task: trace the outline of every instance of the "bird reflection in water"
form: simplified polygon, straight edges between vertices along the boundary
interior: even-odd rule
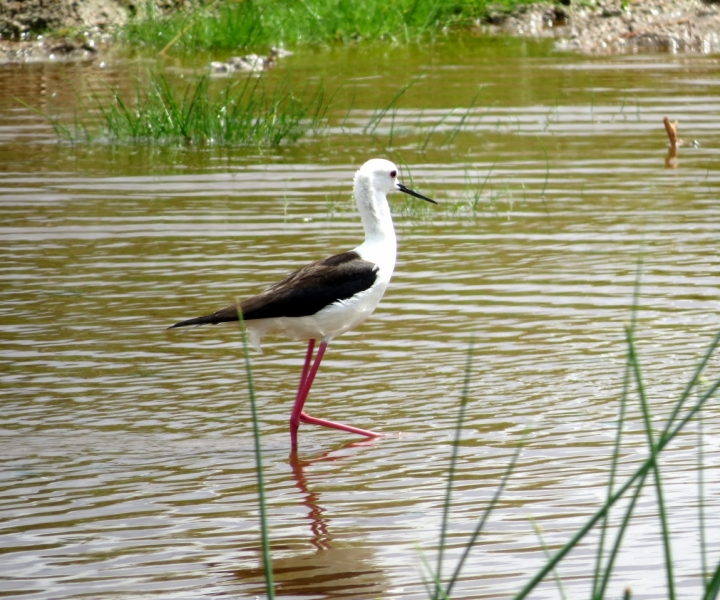
[[[281,596],[307,596],[333,598],[363,598],[384,597],[393,586],[387,579],[375,556],[375,548],[346,537],[334,540],[330,527],[332,517],[328,512],[328,508],[320,505],[322,492],[311,489],[314,482],[322,486],[322,481],[313,482],[307,473],[316,464],[331,461],[340,461],[349,456],[343,452],[351,448],[372,445],[377,440],[370,439],[346,444],[338,449],[310,458],[301,458],[296,451],[290,454],[289,461],[295,486],[300,492],[303,504],[307,509],[310,535],[307,539],[313,548],[311,552],[297,551],[299,538],[281,541],[270,530],[274,579],[277,593]],[[257,582],[251,593],[263,594],[262,567],[235,571],[238,578]],[[258,559],[262,560],[258,547]]]
[[[310,527],[313,536],[310,540],[311,544],[319,550],[329,549],[331,540],[327,527],[327,521],[324,517],[325,509],[318,504],[320,494],[309,489],[305,469],[321,462],[341,460],[346,455],[338,453],[346,449],[371,445],[377,441],[372,439],[347,443],[338,450],[328,451],[317,457],[308,459],[301,459],[296,451],[290,453],[289,460],[296,486],[304,496],[303,504],[309,509],[308,518],[311,522]]]

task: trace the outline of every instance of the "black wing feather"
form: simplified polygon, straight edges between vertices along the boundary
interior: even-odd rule
[[[369,288],[375,283],[379,269],[374,263],[364,260],[355,252],[347,252],[311,263],[292,273],[279,282],[257,295],[241,302],[239,306],[233,305],[206,316],[191,319],[174,324],[171,328],[191,325],[214,324],[238,320],[238,307],[246,320],[285,317],[300,317],[313,315],[323,308],[333,303],[351,298],[352,296]]]

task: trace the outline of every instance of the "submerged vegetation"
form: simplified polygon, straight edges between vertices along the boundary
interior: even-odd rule
[[[49,121],[59,139],[73,144],[102,143],[168,147],[219,147],[274,148],[293,143],[310,136],[321,137],[338,121],[330,112],[340,101],[336,99],[337,90],[327,93],[322,83],[299,94],[291,92],[292,82],[288,79],[273,82],[252,76],[214,81],[205,75],[187,80],[147,71],[145,76],[136,78],[133,87],[123,89],[109,86],[94,90],[84,97],[78,97],[78,105],[73,116],[59,116],[33,109]],[[353,106],[337,111],[346,115],[339,128],[346,135],[364,135],[371,138],[376,148],[385,153],[394,153],[393,159],[402,166],[406,178],[412,183],[412,167],[402,158],[405,146],[424,154],[432,137],[434,150],[451,145],[460,133],[472,135],[468,117],[478,97],[467,107],[448,111],[412,124],[397,125],[398,101],[414,82],[402,87],[389,102],[352,124],[346,123]],[[492,168],[486,174],[467,173],[464,193],[456,199],[444,202],[442,207],[451,218],[482,213],[497,216],[511,212],[516,203],[525,204],[525,190],[517,190],[505,183],[499,187],[490,183]],[[414,221],[424,221],[437,217],[437,212],[404,196],[398,212]],[[329,206],[331,212],[345,209],[344,201],[331,200]],[[346,206],[354,211],[354,202]]]
[[[150,71],[135,80],[134,87],[128,90],[109,86],[91,91],[86,97],[78,97],[78,106],[72,119],[37,111],[49,120],[59,138],[75,143],[97,141],[168,145],[186,144],[273,147],[294,142],[305,136],[322,134],[333,121],[331,109],[343,103],[336,99],[338,89],[327,94],[323,82],[299,92],[292,91],[294,84],[290,78],[270,80],[264,77],[244,76],[215,82],[206,75],[185,79]],[[397,125],[398,102],[415,80],[401,88],[390,101],[350,126],[347,121],[354,108],[352,104],[339,110],[346,115],[338,127],[347,135],[367,135],[382,151],[394,151],[399,140],[401,146],[409,143],[421,154],[426,152],[432,138],[433,150],[451,145],[459,134],[472,129],[467,119],[478,97],[467,107],[451,109],[431,119],[419,120],[413,125]],[[470,200],[461,202],[457,209],[470,207],[472,213],[478,209],[483,186]]]
[[[59,119],[49,117],[57,134],[72,143],[100,139],[115,142],[133,142],[241,145],[264,147],[274,147],[286,142],[294,142],[304,135],[320,129],[327,106],[321,85],[308,96],[295,94],[282,85],[268,92],[261,79],[250,78],[228,83],[220,90],[212,90],[207,77],[201,77],[196,81],[180,85],[164,75],[151,73],[146,80],[138,79],[129,98],[117,89],[108,89],[106,93],[92,92],[89,107],[81,101],[82,116],[76,115],[73,124],[68,126]]]
[[[241,2],[227,1],[200,7],[193,11],[175,12],[166,16],[158,16],[153,5],[149,5],[143,18],[137,18],[124,28],[122,35],[127,42],[190,51],[205,49],[231,49],[271,45],[326,44],[359,40],[389,40],[405,42],[455,27],[468,27],[488,15],[490,8],[510,10],[528,0],[503,0],[499,2],[488,0],[395,0],[359,2],[348,0],[291,0],[285,3],[274,0],[248,0]]]

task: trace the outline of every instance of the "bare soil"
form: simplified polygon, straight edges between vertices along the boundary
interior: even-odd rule
[[[56,60],[85,60],[95,58],[99,50],[111,43],[114,39],[113,33],[133,16],[142,14],[146,9],[146,0],[0,0],[0,62],[26,62]],[[190,9],[204,0],[153,0],[156,9],[160,15],[172,11]]]
[[[572,2],[567,5],[544,3],[530,5],[510,15],[496,14],[491,17],[491,29],[514,35],[539,38],[555,38],[557,49],[593,53],[620,53],[648,51],[715,53],[720,52],[720,4],[695,0],[637,0],[624,5],[618,0],[597,0],[593,2]]]

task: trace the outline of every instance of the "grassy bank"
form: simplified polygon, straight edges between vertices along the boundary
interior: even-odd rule
[[[490,10],[509,10],[529,0],[502,0],[498,2],[489,0],[397,0],[358,2],[347,0],[290,0],[286,3],[275,0],[248,0],[240,2],[226,1],[188,11],[159,16],[151,6],[144,17],[136,19],[124,28],[122,36],[130,44],[143,44],[161,49],[172,47],[173,51],[222,50],[234,50],[240,48],[265,47],[272,45],[327,44],[360,40],[388,40],[407,42],[452,28],[469,27],[488,16]]]

